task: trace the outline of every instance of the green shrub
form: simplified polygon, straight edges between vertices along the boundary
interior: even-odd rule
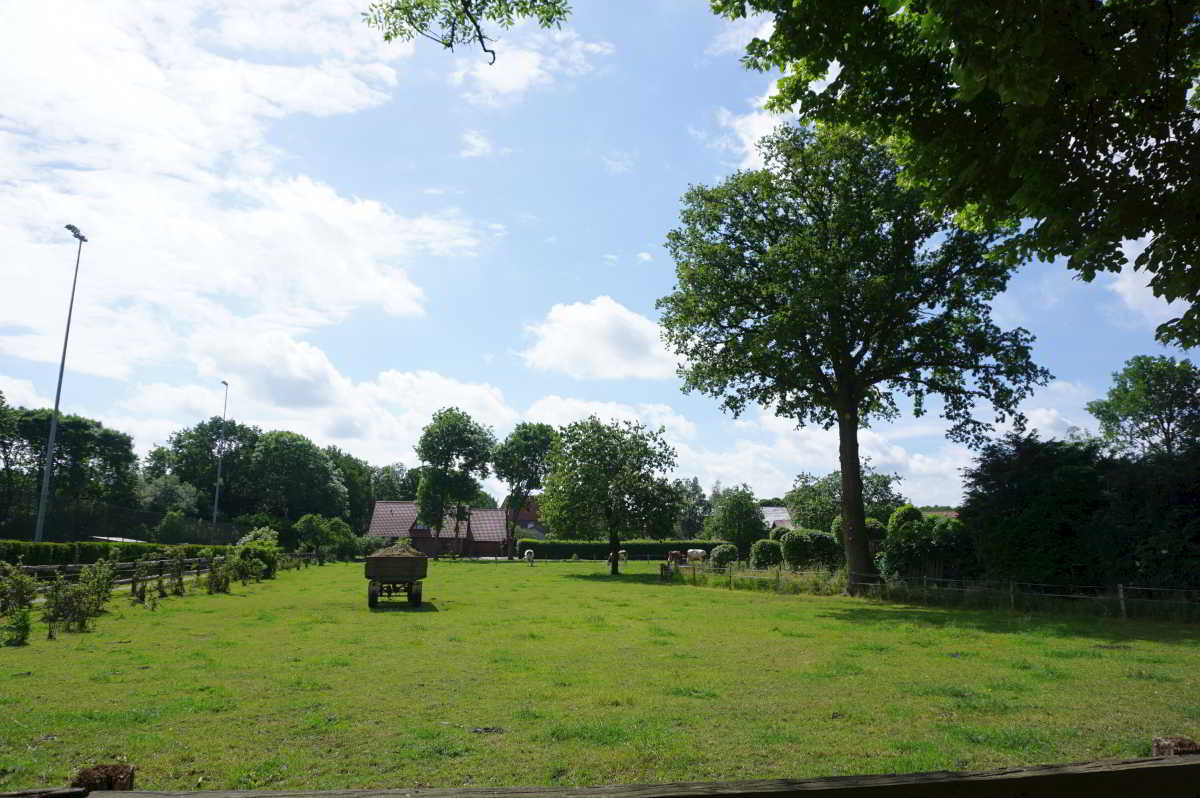
[[[761,539],[752,544],[750,552],[750,564],[752,569],[767,569],[779,565],[782,561],[782,553],[779,541],[770,539]]]
[[[732,544],[721,544],[713,548],[710,555],[711,566],[723,568],[737,561],[738,557],[738,551],[736,546]]]
[[[200,552],[214,549],[218,554],[232,547],[216,546],[210,547],[198,544],[180,544],[173,546],[165,546],[149,543],[120,543],[86,542],[60,543],[0,540],[0,561],[11,563],[22,562],[27,565],[54,565],[89,564],[105,559],[121,562],[133,562],[149,555],[157,556],[165,550],[181,549],[187,559],[203,556]]]
[[[54,580],[47,586],[42,607],[42,619],[48,626],[48,639],[54,639],[57,631],[86,631],[93,615],[89,611],[95,606],[80,583],[67,583],[61,573],[57,573]]]
[[[24,573],[19,563],[15,564],[0,562],[0,615],[6,615],[15,610],[31,607],[36,594],[37,582],[35,578]]]
[[[261,578],[269,579],[274,578],[278,570],[279,562],[279,549],[256,544],[236,547],[230,556],[234,560],[238,562],[245,562],[246,573],[252,576],[257,573],[256,581]]]
[[[117,579],[115,564],[108,560],[102,560],[86,566],[81,570],[77,584],[82,592],[82,599],[85,603],[85,612],[90,617],[96,617],[103,613],[110,598]]]
[[[771,540],[781,541],[784,536],[791,531],[788,527],[776,526],[770,529],[769,536]]]
[[[31,613],[29,608],[22,607],[13,610],[8,616],[6,623],[0,629],[0,641],[5,646],[21,646],[27,644],[31,628]]]

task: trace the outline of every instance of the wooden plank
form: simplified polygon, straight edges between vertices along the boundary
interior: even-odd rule
[[[948,798],[959,796],[966,798],[1122,798],[1129,796],[1153,796],[1157,798],[1200,798],[1200,755],[1011,768],[974,773],[938,772],[894,775],[848,776],[800,780],[769,780],[709,783],[686,782],[651,785],[620,785],[564,788],[546,787],[308,791],[277,792],[259,791],[166,792],[133,791],[92,793],[95,798],[692,798],[711,795],[726,798],[784,798],[788,796],[844,798]]]
[[[0,798],[86,798],[88,790],[84,788],[67,787],[65,788],[45,788],[12,792],[6,792],[0,793]]]

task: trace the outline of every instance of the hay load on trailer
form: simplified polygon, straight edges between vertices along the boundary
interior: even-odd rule
[[[427,574],[428,557],[411,546],[404,544],[396,544],[367,556],[365,560],[365,576],[369,580],[368,591],[368,606],[372,608],[376,607],[381,596],[386,598],[405,593],[413,606],[421,605],[421,581]]]

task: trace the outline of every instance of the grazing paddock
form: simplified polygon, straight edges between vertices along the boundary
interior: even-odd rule
[[[138,766],[138,789],[325,789],[380,787],[586,784],[779,778],[991,767],[1147,755],[1153,735],[1200,735],[1200,627],[1115,621],[1078,621],[875,603],[855,599],[713,590],[660,583],[656,563],[629,563],[622,578],[608,577],[604,562],[537,563],[431,561],[420,610],[400,602],[368,611],[361,564],[328,565],[214,596],[199,594],[164,601],[156,612],[115,599],[94,632],[46,641],[40,625],[30,646],[0,652],[0,790],[66,783],[79,765],[125,760]]]

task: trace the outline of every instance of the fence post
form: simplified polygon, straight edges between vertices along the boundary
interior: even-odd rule
[[[732,590],[733,570],[733,564],[729,563],[726,567],[728,575],[728,586],[729,590]]]
[[[1010,601],[1010,609],[1015,610],[1015,582],[1010,581],[1010,587],[1009,591]]]
[[[1118,595],[1121,613],[1121,617],[1123,620],[1127,619],[1127,611],[1124,592],[1124,585],[1120,582],[1117,586],[1118,588]]]

